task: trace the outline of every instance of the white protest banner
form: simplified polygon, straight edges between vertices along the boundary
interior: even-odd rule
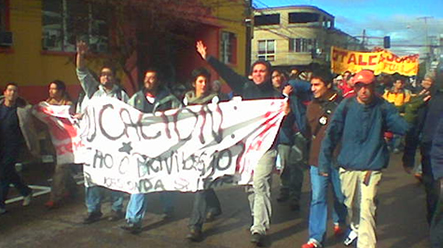
[[[88,186],[94,184],[130,193],[142,193],[158,191],[194,191],[214,186],[224,182],[216,179],[225,175],[231,175],[229,183],[246,184],[252,183],[252,175],[254,167],[263,154],[272,146],[284,115],[282,109],[285,100],[268,100],[230,101],[217,104],[195,105],[154,114],[145,114],[120,101],[110,98],[99,98],[90,102],[80,123],[79,135],[82,141],[81,149],[74,151],[77,158],[81,156],[84,163],[85,182]]]
[[[52,143],[56,152],[56,156],[57,164],[64,164],[73,163],[75,160],[73,152],[77,146],[81,145],[80,139],[77,133],[77,129],[74,124],[74,119],[70,116],[69,111],[70,106],[66,105],[58,106],[54,105],[50,105],[46,102],[41,102],[33,108],[33,114],[40,120],[48,126]]]

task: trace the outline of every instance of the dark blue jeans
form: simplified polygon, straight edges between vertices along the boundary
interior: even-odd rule
[[[192,229],[196,229],[201,230],[206,218],[208,212],[212,212],[217,215],[221,213],[221,208],[219,200],[213,189],[209,189],[205,190],[199,191],[195,193],[194,203],[191,215],[189,222],[189,227]]]
[[[430,235],[431,247],[434,248],[443,248],[443,179],[439,179],[437,183],[439,187],[439,198],[435,208],[433,216],[430,227]]]
[[[31,189],[23,182],[21,178],[18,174],[15,168],[15,164],[20,150],[16,147],[5,147],[0,149],[0,208],[5,208],[5,201],[6,201],[10,186],[8,185],[13,184],[15,188],[19,191],[22,196],[26,196],[31,193]]]

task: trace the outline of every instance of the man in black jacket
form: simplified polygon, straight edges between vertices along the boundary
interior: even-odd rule
[[[233,91],[234,95],[241,96],[244,100],[259,99],[266,99],[282,97],[281,93],[274,89],[271,82],[271,66],[269,62],[265,61],[256,61],[252,66],[251,76],[252,81],[245,77],[238,74],[229,67],[212,56],[207,56],[206,46],[199,40],[196,47],[199,54],[228,84]],[[270,219],[272,210],[270,193],[271,187],[271,178],[277,152],[273,146],[262,156],[255,168],[253,178],[253,187],[248,187],[247,189],[253,221],[251,229],[251,242],[260,246],[270,224]]]

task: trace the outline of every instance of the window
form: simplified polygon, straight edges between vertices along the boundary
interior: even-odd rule
[[[97,52],[103,52],[107,51],[108,45],[108,26],[106,22],[106,10],[99,5],[86,4],[82,1],[60,0],[42,0],[43,12],[42,18],[43,28],[43,50],[54,51],[75,52],[77,39],[81,39],[87,41],[91,50]]]
[[[289,42],[289,51],[294,52],[304,53],[308,52],[312,52],[312,50],[317,48],[317,40],[315,39],[295,38],[297,39],[290,39]]]
[[[9,29],[9,8],[9,0],[0,0],[0,31],[5,31]]]
[[[319,22],[320,15],[316,13],[310,13],[296,12],[292,12],[294,13],[289,13],[289,23],[306,23],[315,22]]]
[[[261,40],[259,41],[258,42],[258,59],[262,60],[273,61],[275,60],[275,40]]]
[[[258,15],[254,17],[254,25],[256,26],[273,25],[280,24],[280,14],[272,14],[268,15]]]
[[[235,34],[230,32],[222,31],[221,36],[221,50],[220,48],[221,54],[221,61],[227,64],[235,64],[236,62],[236,38]]]

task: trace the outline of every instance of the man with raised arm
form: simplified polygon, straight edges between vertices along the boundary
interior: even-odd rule
[[[88,51],[88,45],[83,41],[77,42],[76,70],[77,76],[85,93],[87,98],[105,97],[105,96],[119,99],[124,102],[128,102],[129,98],[125,91],[116,84],[116,72],[114,68],[106,65],[101,68],[99,76],[99,81],[96,80],[85,66],[85,56]],[[85,201],[88,213],[83,222],[85,224],[89,224],[100,220],[102,216],[101,208],[102,198],[102,192],[103,188],[95,185],[87,185],[85,188]],[[124,217],[123,206],[123,201],[124,193],[117,191],[111,191],[111,214],[108,219],[111,221],[116,221]]]
[[[282,97],[281,93],[273,88],[271,81],[271,73],[272,69],[270,63],[266,61],[256,61],[251,68],[251,81],[246,77],[240,75],[234,71],[229,67],[212,56],[207,56],[207,48],[202,41],[198,41],[196,47],[199,54],[228,84],[233,91],[235,95],[241,96],[244,100],[259,99],[273,99]],[[261,157],[254,170],[253,181],[253,186],[247,187],[248,198],[253,219],[252,225],[250,229],[251,233],[251,242],[261,246],[267,230],[269,229],[272,210],[270,192],[271,194],[271,178],[277,152],[273,146]]]

